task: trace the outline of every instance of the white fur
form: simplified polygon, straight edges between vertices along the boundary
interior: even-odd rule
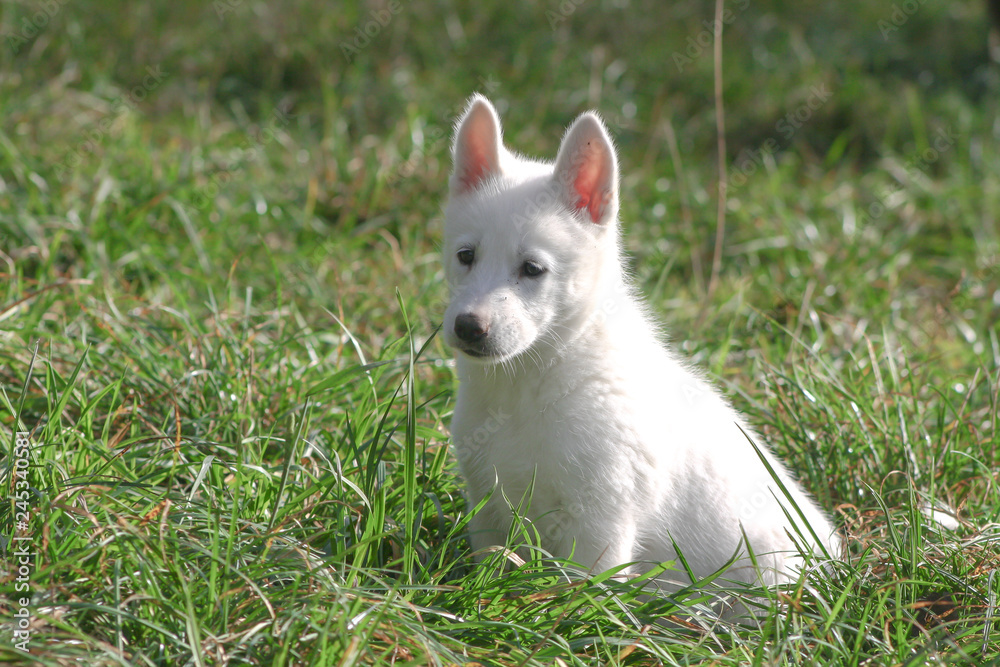
[[[768,472],[746,436],[757,438],[719,392],[665,347],[656,328],[630,286],[621,264],[618,236],[618,169],[613,144],[596,114],[582,114],[565,135],[554,165],[526,160],[504,148],[498,116],[488,100],[475,95],[456,132],[443,256],[452,297],[443,322],[446,341],[456,349],[460,385],[451,430],[472,505],[493,494],[470,525],[473,548],[504,544],[517,507],[538,532],[545,550],[598,571],[632,562],[626,573],[640,572],[658,562],[676,559],[675,543],[697,577],[711,575],[739,552],[741,556],[723,576],[731,581],[777,583],[792,576],[802,560],[792,539],[814,546],[811,534]],[[839,541],[828,519],[761,443],[761,449],[831,556],[839,550]],[[665,579],[684,584],[688,578],[675,570]],[[753,567],[743,541],[744,532],[758,563]]]

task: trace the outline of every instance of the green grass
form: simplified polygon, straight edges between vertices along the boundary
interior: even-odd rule
[[[894,8],[866,3],[732,3],[723,56],[730,192],[722,270],[714,293],[707,293],[715,230],[715,127],[711,47],[697,51],[713,2],[402,4],[348,63],[344,49],[382,6],[308,2],[6,3],[0,7],[0,496],[4,556],[0,564],[0,662],[7,664],[406,664],[1000,665],[1000,532],[997,417],[1000,412],[1000,153],[996,125],[1000,72],[987,58],[986,23],[980,3],[922,4],[883,39]],[[455,387],[449,351],[436,334],[446,297],[437,251],[454,116],[475,89],[499,103],[510,145],[532,155],[553,156],[565,125],[587,107],[603,113],[621,152],[625,241],[635,278],[680,350],[712,375],[823,505],[848,537],[850,555],[828,575],[817,569],[786,590],[758,628],[689,627],[680,621],[700,599],[696,587],[672,598],[641,596],[641,587],[540,557],[515,568],[498,553],[476,564],[463,535],[466,508],[447,435]],[[18,566],[12,534],[30,543],[30,657],[17,649]],[[30,432],[29,493],[18,496],[16,431]],[[926,602],[948,594],[956,607],[942,622],[928,622]],[[927,515],[935,504],[958,514],[958,526],[947,528]]]

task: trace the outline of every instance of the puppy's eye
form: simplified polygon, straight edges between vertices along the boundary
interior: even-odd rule
[[[545,271],[544,267],[537,263],[529,260],[522,265],[520,272],[522,276],[532,278],[542,275]]]
[[[475,257],[475,253],[473,249],[469,248],[463,248],[457,252],[457,257],[460,263],[465,266],[470,266],[473,262]]]

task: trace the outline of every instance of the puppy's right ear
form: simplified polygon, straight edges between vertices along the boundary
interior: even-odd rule
[[[455,134],[453,149],[454,170],[450,179],[450,187],[452,194],[462,194],[475,190],[487,179],[500,173],[500,155],[502,135],[499,118],[493,106],[484,96],[476,94],[472,98]]]
[[[618,214],[618,169],[614,146],[603,123],[595,113],[589,112],[580,116],[567,131],[558,152],[554,169],[554,178],[565,202],[571,211],[578,212],[586,221],[599,225],[615,224]]]

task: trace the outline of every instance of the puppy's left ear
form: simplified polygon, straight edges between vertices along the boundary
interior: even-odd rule
[[[454,170],[450,180],[451,194],[463,194],[477,189],[487,180],[500,173],[500,153],[502,149],[502,132],[498,115],[492,104],[482,95],[476,94],[470,100],[469,106],[459,123],[455,135],[453,150]]]
[[[616,222],[618,213],[618,169],[614,146],[602,122],[595,113],[589,112],[580,116],[567,131],[557,155],[554,175],[555,185],[564,203],[572,210],[581,214],[586,221],[599,225],[606,225]]]

